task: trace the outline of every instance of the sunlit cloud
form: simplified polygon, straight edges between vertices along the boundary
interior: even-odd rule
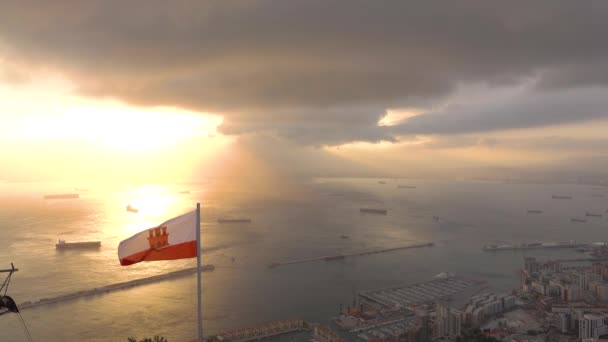
[[[381,118],[378,123],[379,126],[394,126],[402,123],[408,119],[415,116],[419,115],[425,111],[420,109],[408,108],[403,109],[389,109],[386,111],[386,115]]]

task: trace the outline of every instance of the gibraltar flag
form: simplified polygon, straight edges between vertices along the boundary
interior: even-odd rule
[[[196,226],[197,212],[193,211],[169,220],[154,228],[148,229],[138,233],[120,243],[118,247],[118,255],[121,265],[125,266],[144,261],[170,260],[186,258],[192,258],[197,256]]]

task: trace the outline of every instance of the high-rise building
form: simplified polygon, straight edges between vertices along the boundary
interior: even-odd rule
[[[539,264],[534,257],[525,257],[524,260],[524,270],[530,275],[538,273],[539,269],[540,269]]]
[[[605,315],[597,314],[585,314],[579,321],[579,337],[584,340],[585,339],[593,339],[597,340],[600,336],[608,334],[608,321]]]
[[[599,300],[604,302],[608,301],[608,283],[602,282],[603,283],[598,283],[595,287],[595,293]]]
[[[436,305],[436,314],[434,327],[433,332],[433,338],[450,337],[455,337],[460,335],[461,331],[462,322],[463,316],[463,312],[450,308],[446,302],[438,302]]]

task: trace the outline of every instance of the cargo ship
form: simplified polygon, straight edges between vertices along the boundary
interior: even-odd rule
[[[79,198],[79,194],[74,194],[70,193],[68,194],[56,194],[46,195],[42,198],[47,199],[75,199]]]
[[[586,244],[576,243],[574,240],[569,242],[536,242],[532,243],[512,244],[487,244],[483,246],[483,251],[493,251],[514,250],[537,249],[560,248],[581,248],[587,245]]]
[[[574,198],[572,196],[556,195],[552,195],[552,198],[555,199],[570,199]]]
[[[541,210],[527,210],[527,213],[530,214],[540,214],[544,212]]]
[[[571,218],[570,221],[576,223],[586,223],[587,221],[586,219],[576,218]]]
[[[594,213],[586,212],[585,216],[588,217],[596,217],[600,218],[604,216],[602,214],[598,214]]]
[[[126,209],[128,212],[137,213],[138,213],[139,210],[136,208],[130,205],[127,205]]]
[[[78,242],[66,242],[65,240],[59,239],[58,243],[56,245],[56,249],[89,249],[100,248],[101,244],[101,241]]]
[[[402,185],[398,185],[397,188],[401,188],[412,189],[416,188],[416,186]]]
[[[378,181],[378,184],[386,184],[386,182],[384,181]]]
[[[360,208],[360,213],[367,214],[374,214],[383,215],[387,215],[387,210],[385,209],[364,208],[363,208]]]
[[[247,218],[219,218],[218,217],[217,222],[221,224],[240,223],[251,223],[252,221],[251,219]]]
[[[345,258],[345,256],[343,255],[335,255],[333,256],[328,256],[324,258],[327,261],[337,260],[341,260]]]

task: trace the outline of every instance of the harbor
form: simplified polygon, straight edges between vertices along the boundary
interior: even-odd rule
[[[366,255],[390,252],[400,250],[419,248],[429,247],[433,247],[435,245],[432,241],[428,243],[425,243],[412,245],[402,246],[390,248],[381,249],[365,251],[358,252],[345,254],[339,254],[312,258],[278,262],[274,262],[269,265],[270,268],[273,268],[281,266],[321,261],[325,261],[340,260],[350,257],[362,256]]]

